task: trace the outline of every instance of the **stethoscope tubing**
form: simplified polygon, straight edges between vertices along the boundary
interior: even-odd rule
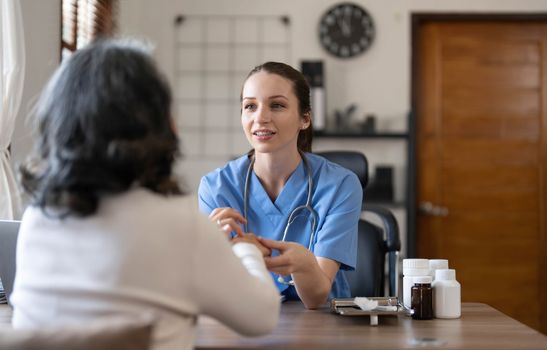
[[[312,250],[313,243],[315,238],[315,230],[317,222],[317,215],[311,204],[313,187],[313,182],[310,165],[305,155],[301,152],[301,156],[303,161],[308,180],[308,186],[307,197],[305,205],[296,207],[289,215],[283,234],[281,241],[285,243],[290,226],[299,215],[296,215],[299,211],[306,210],[310,211],[311,221],[311,229],[310,238],[308,246],[308,250]],[[250,184],[250,177],[253,169],[255,158],[251,157],[247,171],[244,186],[244,217],[246,221],[244,225],[245,232],[248,232],[248,204],[249,200],[248,195]]]

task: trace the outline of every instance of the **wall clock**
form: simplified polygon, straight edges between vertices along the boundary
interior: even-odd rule
[[[371,16],[365,9],[356,4],[345,2],[335,5],[327,10],[327,12],[321,17],[319,25],[319,36],[321,45],[331,54],[340,58],[350,58],[365,52],[372,44],[375,34],[374,24]]]

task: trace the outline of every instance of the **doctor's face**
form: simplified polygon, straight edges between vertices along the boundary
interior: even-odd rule
[[[282,151],[297,151],[297,141],[300,130],[309,127],[309,117],[300,115],[298,101],[291,81],[279,75],[261,71],[250,76],[245,82],[242,93],[242,109],[241,120],[244,131],[249,142],[256,152],[267,153]]]

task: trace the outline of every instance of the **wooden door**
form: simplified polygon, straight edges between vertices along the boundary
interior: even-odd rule
[[[481,21],[451,21],[424,22],[417,29],[416,113],[417,191],[418,207],[416,243],[418,257],[433,258],[447,258],[462,286],[462,300],[485,302],[528,325],[547,333],[547,306],[545,292],[547,275],[545,221],[547,214],[547,141],[547,24],[539,22]]]

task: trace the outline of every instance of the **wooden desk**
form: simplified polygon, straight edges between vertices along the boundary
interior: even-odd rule
[[[195,345],[197,349],[261,349],[265,348],[296,349],[389,349],[425,347],[421,341],[431,344],[425,348],[459,349],[547,349],[547,337],[485,304],[473,303],[463,303],[462,308],[462,318],[453,320],[436,319],[427,321],[417,321],[405,316],[391,317],[379,317],[379,326],[370,326],[368,317],[346,317],[330,313],[327,307],[314,311],[306,310],[300,302],[283,303],[279,324],[272,334],[255,338],[242,337],[211,318],[202,317],[199,321]],[[9,327],[11,309],[5,305],[0,305],[0,327]]]
[[[306,310],[299,302],[283,303],[279,325],[272,334],[256,338],[244,338],[210,318],[201,318],[198,324],[198,330],[195,344],[197,349],[252,349],[265,348],[300,349],[389,349],[424,347],[424,342],[430,344],[425,348],[463,349],[547,349],[547,337],[485,304],[473,303],[463,303],[462,308],[462,318],[447,320],[437,319],[425,321],[418,321],[406,316],[396,316],[380,317],[378,326],[370,326],[368,317],[346,317],[330,313],[328,308],[314,311]]]

